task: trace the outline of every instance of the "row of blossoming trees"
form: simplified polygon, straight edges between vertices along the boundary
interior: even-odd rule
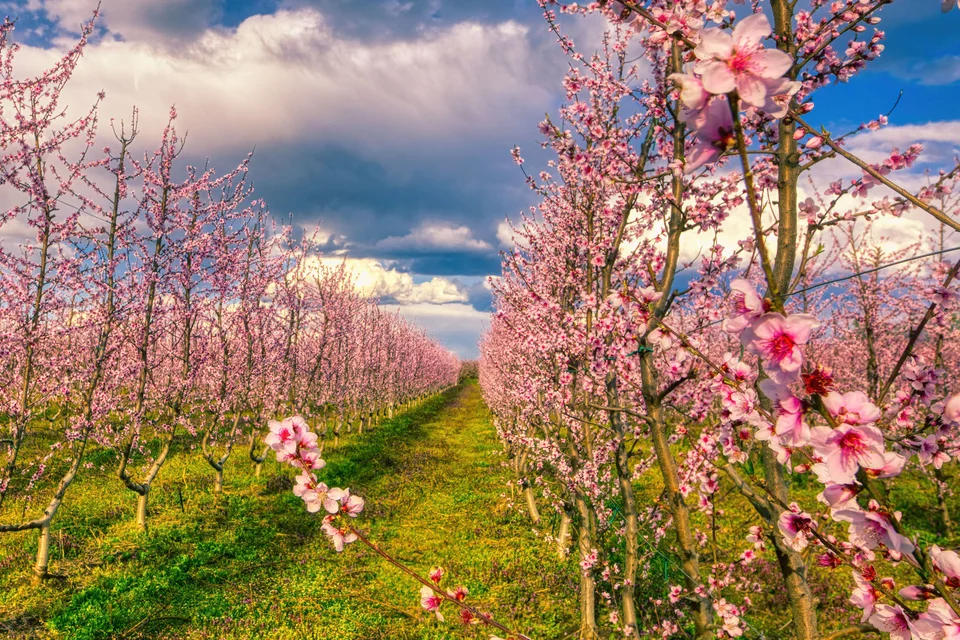
[[[575,5],[541,0],[547,20],[569,60],[565,106],[540,124],[545,146],[555,154],[544,171],[526,177],[540,201],[513,231],[516,248],[504,257],[503,277],[495,283],[495,318],[481,345],[480,379],[534,522],[553,515],[552,535],[562,551],[572,545],[579,561],[581,638],[592,638],[606,630],[641,637],[792,637],[806,640],[881,631],[898,640],[960,638],[960,566],[950,511],[951,466],[960,446],[960,324],[956,279],[960,261],[949,251],[960,238],[956,166],[933,167],[920,179],[902,171],[924,160],[920,144],[863,158],[847,150],[850,139],[888,125],[884,115],[848,132],[831,132],[816,125],[815,93],[829,85],[849,81],[881,53],[883,32],[876,28],[887,0],[771,0],[738,7],[723,0],[632,0]],[[610,22],[596,53],[584,54],[564,32],[557,14],[602,14]],[[907,215],[931,231],[908,248],[886,249],[874,221]],[[937,507],[939,531],[931,532],[919,510],[901,514],[900,504],[918,504],[922,495]],[[824,613],[825,600],[840,598],[855,615],[854,625]],[[753,612],[751,599],[782,592],[789,607]],[[777,579],[758,580],[753,569],[761,561],[772,564]],[[734,246],[719,243],[738,229],[748,229]],[[852,105],[847,118],[859,118],[862,105]]]
[[[51,525],[72,484],[92,471],[91,448],[114,451],[116,482],[130,491],[132,511],[140,528],[146,528],[150,490],[173,451],[197,451],[209,464],[215,493],[222,492],[225,464],[235,446],[259,469],[268,453],[262,441],[268,419],[298,414],[313,421],[321,438],[329,434],[335,441],[344,429],[363,429],[397,407],[457,382],[458,359],[401,318],[356,294],[351,275],[343,266],[323,267],[311,237],[295,240],[291,227],[276,225],[248,183],[248,159],[225,175],[178,162],[185,141],[176,131],[174,110],[154,152],[138,153],[137,112],[128,123],[110,123],[115,143],[97,151],[97,105],[77,118],[69,118],[59,99],[79,60],[93,25],[88,25],[78,45],[53,67],[35,78],[21,78],[13,72],[17,46],[10,41],[12,22],[0,27],[3,81],[0,90],[0,172],[5,208],[0,214],[0,498],[0,533],[36,529],[40,534],[35,572],[40,579],[47,574]]]

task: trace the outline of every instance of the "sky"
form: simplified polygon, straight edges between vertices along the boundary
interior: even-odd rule
[[[510,246],[506,221],[535,202],[509,152],[517,144],[533,170],[544,168],[546,157],[538,153],[537,122],[560,105],[565,60],[532,0],[102,0],[99,28],[67,91],[66,105],[86,109],[101,89],[107,93],[99,111],[101,120],[128,118],[133,105],[140,109],[141,140],[158,141],[171,104],[178,108],[178,129],[189,131],[184,161],[201,165],[206,160],[225,173],[255,148],[251,171],[258,196],[266,200],[273,214],[307,230],[319,226],[328,260],[349,260],[364,291],[403,313],[464,358],[477,356],[477,341],[488,321],[491,298],[484,279],[500,272],[499,252]],[[880,60],[845,86],[829,88],[817,95],[816,121],[840,130],[888,111],[903,93],[891,118],[892,127],[854,143],[864,155],[922,140],[938,159],[960,154],[960,10],[941,15],[939,0],[900,0],[883,11],[887,48]],[[30,71],[47,66],[75,41],[78,28],[96,6],[89,0],[21,0],[0,3],[6,15],[17,19],[16,39],[24,45],[20,60]],[[573,38],[586,44],[603,26],[595,19],[569,22]],[[889,232],[909,237],[912,227],[902,224]]]

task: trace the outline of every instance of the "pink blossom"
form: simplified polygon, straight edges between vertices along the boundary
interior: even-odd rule
[[[264,439],[265,443],[273,449],[276,453],[278,461],[283,462],[287,460],[289,456],[295,454],[297,448],[302,436],[302,432],[294,421],[296,418],[286,418],[281,422],[273,420],[268,421],[269,433]]]
[[[884,604],[878,604],[873,615],[869,619],[869,623],[879,630],[889,633],[891,640],[911,640],[914,630],[912,623],[907,613],[898,605],[893,606]]]
[[[882,544],[896,553],[909,554],[916,548],[911,541],[897,532],[893,524],[891,515],[880,511],[876,503],[872,502],[869,510],[865,511],[855,508],[844,509],[833,512],[834,519],[849,522],[848,533],[850,542],[868,550],[873,550]]]
[[[357,496],[351,495],[349,488],[347,489],[333,488],[328,491],[326,498],[324,505],[328,512],[334,514],[342,512],[352,517],[356,517],[362,512],[364,505],[363,499]]]
[[[731,316],[724,319],[721,327],[724,332],[731,334],[739,334],[750,324],[764,313],[766,309],[762,298],[758,295],[754,286],[743,278],[736,278],[730,284],[731,291],[730,300],[733,308]]]
[[[779,78],[771,80],[765,80],[766,90],[766,99],[760,109],[768,115],[778,119],[783,118],[789,110],[790,103],[794,95],[801,89],[802,85],[800,82],[790,80],[787,78]]]
[[[749,526],[747,538],[746,539],[747,541],[752,543],[756,549],[764,549],[764,543],[763,528],[757,525]]]
[[[808,223],[812,224],[816,222],[816,215],[820,210],[820,208],[812,198],[807,198],[798,204],[799,211],[806,216]]]
[[[761,42],[773,32],[764,13],[756,13],[738,22],[731,34],[720,28],[705,29],[701,33],[701,40],[695,51],[696,57],[702,61],[698,68],[705,90],[714,94],[726,94],[736,89],[744,102],[759,108],[764,107],[768,93],[768,87],[765,81],[777,79],[784,75],[793,65],[793,58],[782,51],[764,48]]]
[[[343,495],[340,499],[341,507],[341,511],[347,515],[356,518],[363,510],[365,504],[363,498],[350,494],[349,489],[345,489]]]
[[[875,587],[858,572],[854,571],[853,576],[857,586],[853,591],[851,595],[850,602],[862,610],[862,614],[861,623],[866,622],[873,613],[875,605],[881,594]]]
[[[690,124],[697,133],[697,141],[687,157],[684,170],[688,174],[704,165],[714,161],[722,154],[734,146],[735,139],[732,116],[728,102],[724,99],[712,100],[701,112],[701,116]]]
[[[322,508],[332,515],[339,511],[339,505],[337,501],[331,497],[327,485],[321,482],[317,483],[301,483],[302,474],[297,479],[298,483],[294,488],[294,493],[304,500],[308,512],[313,513],[318,512]]]
[[[756,354],[760,357],[766,372],[777,384],[785,385],[795,380],[799,375],[803,357],[800,345],[806,344],[810,337],[812,330],[819,326],[818,321],[810,314],[794,314],[786,317],[778,313],[765,313],[757,323],[743,332],[741,342],[750,352]]]
[[[872,477],[881,479],[885,478],[894,477],[900,474],[907,461],[907,457],[890,451],[886,451],[884,455],[883,465],[878,468],[865,468],[868,475]]]
[[[444,616],[440,611],[440,607],[443,602],[443,597],[434,591],[431,587],[424,585],[421,589],[420,593],[421,597],[421,606],[425,611],[434,613],[439,621],[444,621]]]
[[[816,526],[816,522],[813,521],[809,514],[802,512],[794,505],[792,505],[793,510],[783,512],[780,516],[778,522],[778,527],[788,546],[797,551],[801,551],[808,546],[809,540],[813,538],[812,531]]]
[[[304,465],[309,468],[315,470],[319,470],[325,466],[325,461],[320,458],[320,450],[316,448],[300,450],[300,458]]]
[[[729,415],[728,416],[731,421],[739,421],[754,422],[759,420],[759,415],[756,410],[757,402],[757,397],[756,392],[752,389],[746,389],[742,392],[738,391],[734,391],[728,395],[723,397],[723,404]]]
[[[346,544],[350,544],[358,539],[357,534],[348,529],[342,529],[337,527],[333,524],[334,518],[331,514],[324,518],[322,526],[322,530],[331,540],[337,552],[342,552]]]
[[[943,413],[943,417],[946,422],[960,424],[960,392],[950,397],[945,403]]]
[[[663,297],[663,292],[657,290],[651,286],[639,288],[637,291],[637,295],[640,301],[646,304],[650,304],[659,300]]]
[[[859,467],[876,468],[884,465],[884,446],[882,433],[875,427],[868,426],[858,427],[847,424],[842,424],[835,429],[827,427],[817,427],[812,430],[811,438],[814,449],[822,459],[831,481],[837,484],[849,484],[854,482]]]
[[[880,411],[878,407],[869,401],[868,397],[863,392],[855,391],[842,394],[831,392],[822,398],[824,405],[831,415],[840,422],[852,425],[863,425],[875,423],[880,417]]]
[[[955,640],[960,637],[960,619],[946,601],[942,598],[935,598],[930,601],[926,612],[922,613],[914,624],[917,635],[923,640]]]
[[[960,557],[957,552],[949,550],[942,550],[937,544],[930,547],[930,556],[936,569],[940,571],[951,581],[955,583],[955,588],[960,588]]]
[[[771,379],[762,380],[759,386],[762,392],[775,403],[777,419],[775,430],[776,435],[780,436],[783,444],[793,447],[800,447],[809,443],[811,434],[810,428],[803,419],[807,409],[803,401],[791,393],[788,388],[777,384]]]
[[[806,393],[813,395],[825,395],[831,391],[834,385],[834,382],[831,369],[819,364],[811,370],[801,375]]]
[[[706,104],[710,95],[703,87],[701,80],[695,76],[682,73],[674,73],[667,77],[679,90],[679,97],[682,107],[681,118],[684,122],[688,122],[696,118]]]
[[[432,567],[428,575],[431,581],[438,585],[440,582],[444,573],[444,569],[441,567]]]
[[[827,504],[834,509],[841,509],[847,507],[857,496],[861,488],[858,484],[828,484],[821,493],[817,496],[819,500]]]
[[[935,593],[930,587],[918,585],[913,585],[902,588],[898,591],[898,595],[905,600],[918,601],[928,600],[935,597]]]
[[[925,465],[932,463],[936,469],[940,469],[945,462],[949,462],[950,456],[941,449],[941,440],[938,434],[931,434],[914,444],[918,444],[918,456],[921,463]]]

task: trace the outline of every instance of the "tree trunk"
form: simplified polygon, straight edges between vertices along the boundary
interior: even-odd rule
[[[591,570],[585,570],[581,568],[580,577],[579,603],[580,607],[580,640],[593,640],[598,637],[596,623],[596,585]],[[592,521],[593,515],[585,500],[578,496],[576,500],[576,504],[580,519],[580,524],[578,538],[578,549],[581,561],[585,559],[594,551],[594,545]]]
[[[38,585],[47,577],[49,561],[50,533],[50,523],[49,520],[41,526],[36,561],[34,569],[33,584]]]
[[[942,533],[945,538],[953,538],[953,525],[948,506],[946,497],[948,484],[948,480],[942,469],[934,469],[934,475],[937,488],[937,499],[941,522]]]
[[[806,574],[806,565],[801,555],[784,544],[781,535],[772,535],[778,561],[784,580],[793,615],[793,625],[794,637],[800,640],[814,640],[819,637],[816,613],[816,604],[809,587]],[[789,491],[775,452],[770,447],[763,447],[761,455],[768,487],[778,499],[786,504],[790,501]],[[769,515],[767,523],[769,530],[777,532],[779,514],[775,511]]]
[[[569,514],[565,510],[561,516],[561,520],[559,526],[556,541],[558,549],[558,553],[561,559],[566,558],[569,552],[570,534],[570,529],[572,520]]]
[[[138,499],[136,513],[136,523],[139,530],[145,532],[147,529],[147,506],[149,491],[149,487],[147,487],[146,491],[138,496]]]
[[[525,487],[523,492],[530,517],[533,523],[536,524],[540,522],[540,516],[536,501],[535,493],[532,487],[527,484]]]
[[[680,479],[673,453],[670,449],[666,432],[653,370],[652,354],[645,353],[641,361],[641,372],[643,384],[643,391],[652,441],[658,465],[663,479],[666,502],[672,518],[681,558],[681,567],[685,576],[685,585],[693,601],[692,606],[697,638],[709,638],[714,635],[709,629],[712,617],[712,605],[705,597],[696,596],[700,578],[698,547],[694,537],[688,507],[680,490]]]
[[[638,519],[631,471],[629,465],[629,455],[625,445],[626,429],[622,413],[618,411],[608,411],[609,424],[617,439],[617,446],[615,454],[615,465],[620,492],[623,503],[622,507],[625,520],[624,542],[625,550],[624,580],[622,590],[622,623],[638,635],[635,595],[636,576],[639,563],[637,553]],[[606,384],[608,407],[619,407],[619,393],[615,374],[609,374]]]

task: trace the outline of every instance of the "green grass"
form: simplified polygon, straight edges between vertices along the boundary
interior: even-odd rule
[[[64,576],[34,588],[29,581],[36,533],[0,535],[0,636],[83,639],[114,638],[439,639],[465,636],[456,619],[442,624],[419,610],[418,585],[358,543],[337,555],[320,530],[320,518],[307,513],[284,481],[294,473],[270,461],[258,480],[243,448],[234,452],[225,471],[226,493],[218,504],[211,495],[213,472],[196,452],[178,452],[163,470],[150,496],[150,534],[140,534],[132,524],[135,497],[113,477],[111,464],[84,474],[72,488],[54,526],[52,571]],[[362,435],[347,436],[339,448],[327,451],[321,478],[332,486],[348,486],[368,501],[358,525],[400,560],[424,573],[433,565],[445,566],[450,583],[467,585],[472,603],[536,638],[560,638],[576,628],[576,567],[572,561],[560,562],[552,548],[536,538],[521,514],[508,510],[502,454],[475,382],[468,382]],[[488,638],[480,628],[466,635]]]

